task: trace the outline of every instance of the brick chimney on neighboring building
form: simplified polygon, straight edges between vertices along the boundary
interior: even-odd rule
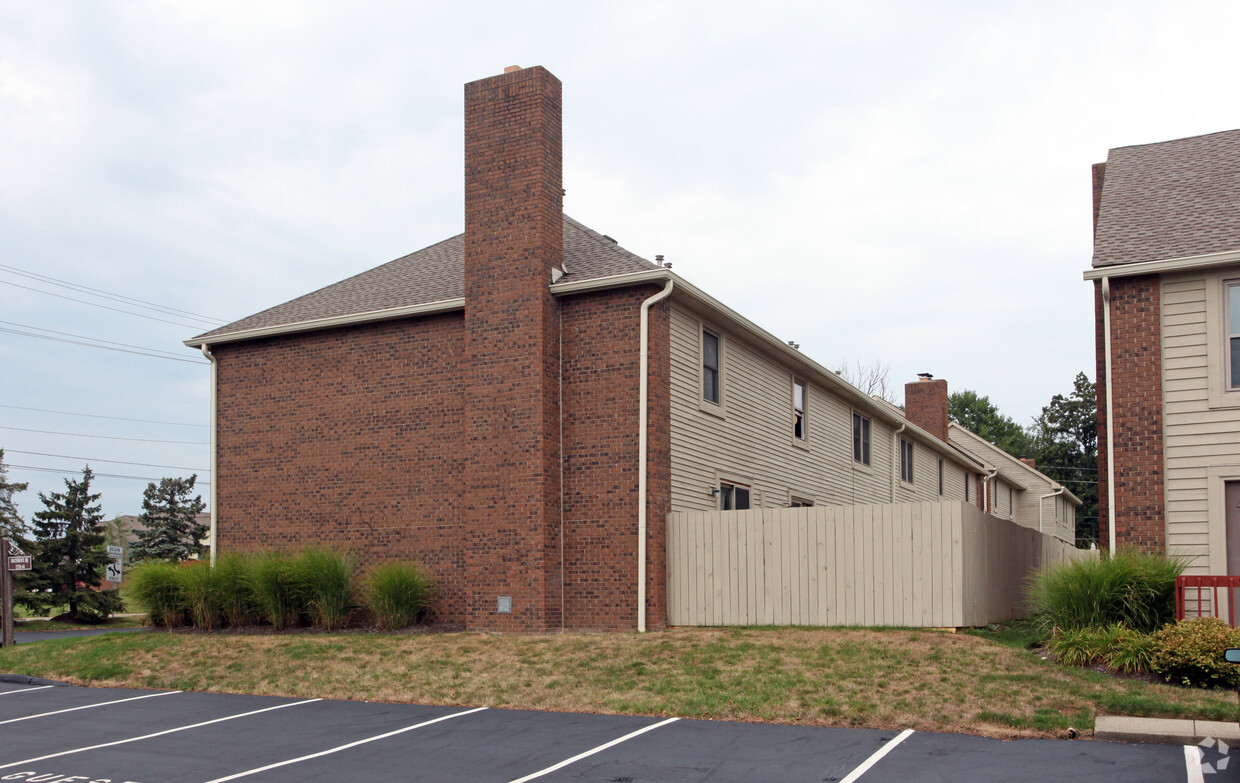
[[[552,269],[563,267],[561,82],[543,67],[511,68],[499,75],[465,85],[465,327],[468,347],[463,376],[466,504],[465,564],[469,591],[467,614],[469,627],[505,630],[548,630],[561,627],[559,378],[559,308],[549,291]]]
[[[930,373],[920,373],[918,381],[907,383],[905,387],[905,417],[912,423],[946,442],[948,441],[948,386],[945,380],[936,380]]]

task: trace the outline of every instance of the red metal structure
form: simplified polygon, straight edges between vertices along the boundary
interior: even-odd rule
[[[1176,620],[1185,619],[1190,596],[1195,597],[1196,611],[1193,617],[1212,616],[1217,617],[1220,604],[1220,588],[1226,591],[1240,588],[1240,576],[1179,576],[1176,580],[1175,588],[1176,598]],[[1236,600],[1226,600],[1229,625],[1236,626]],[[1203,600],[1202,590],[1208,590],[1207,599]],[[1224,596],[1231,597],[1231,592],[1224,592]]]

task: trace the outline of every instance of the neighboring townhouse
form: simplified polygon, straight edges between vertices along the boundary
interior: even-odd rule
[[[665,518],[673,511],[960,500],[981,505],[986,463],[947,441],[945,404],[941,432],[930,432],[741,316],[659,263],[644,260],[562,212],[560,84],[546,69],[515,69],[465,86],[465,233],[186,342],[208,354],[213,364],[213,551],[322,542],[349,547],[366,560],[420,559],[439,579],[438,621],[502,630],[659,628],[666,624]]]
[[[1111,549],[1128,546],[1189,556],[1188,574],[1240,574],[1240,194],[1240,129],[1171,141],[1111,149],[1106,162],[1093,166],[1094,250],[1092,268],[1083,276],[1095,286],[1100,504],[1100,537]]]

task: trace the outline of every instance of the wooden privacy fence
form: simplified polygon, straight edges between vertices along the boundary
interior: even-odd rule
[[[974,506],[960,502],[765,509],[724,512],[682,512],[667,515],[668,620],[670,625],[845,625],[927,627],[975,626],[1026,615],[1024,596],[1028,577],[1039,567],[1077,557],[1097,557],[1047,535],[982,513]]]

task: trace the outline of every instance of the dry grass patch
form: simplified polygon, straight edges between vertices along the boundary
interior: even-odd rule
[[[761,628],[755,629],[678,629],[644,635],[571,633],[531,636],[466,633],[395,635],[349,633],[284,635],[148,634],[50,642],[0,651],[0,669],[91,684],[430,704],[653,715],[785,723],[968,732],[1000,737],[1057,735],[1069,726],[1090,729],[1095,713],[1115,713],[1236,720],[1235,694],[1146,683],[1056,666],[1032,654],[971,635],[902,630]]]

